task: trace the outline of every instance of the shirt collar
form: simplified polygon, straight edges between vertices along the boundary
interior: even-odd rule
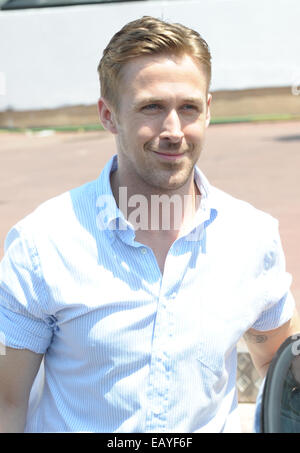
[[[194,168],[194,180],[198,188],[201,195],[201,199],[200,208],[205,211],[208,207],[209,198],[211,191],[211,187],[209,182],[205,176],[196,165]]]
[[[101,173],[97,181],[97,199],[96,204],[98,212],[97,217],[97,222],[99,229],[110,230],[123,230],[130,231],[134,238],[134,230],[131,224],[125,218],[123,213],[118,207],[112,192],[110,181],[110,174],[118,168],[117,154],[108,161]],[[194,168],[194,178],[201,195],[201,200],[200,205],[196,213],[193,225],[191,231],[201,225],[210,223],[209,220],[213,221],[217,214],[217,210],[210,206],[212,197],[211,194],[211,185],[205,176],[196,165]]]
[[[211,217],[211,210],[215,207],[212,206],[213,200],[212,191],[212,187],[208,180],[201,170],[196,166],[194,168],[194,180],[196,184],[201,195],[201,200],[200,205],[196,213],[195,220],[195,224],[200,224],[207,220]],[[216,211],[216,209],[213,210]]]
[[[114,155],[107,163],[101,173],[97,181],[97,199],[96,204],[98,212],[97,215],[97,226],[102,230],[110,230],[110,231],[118,229],[125,230],[132,227],[128,221],[125,218],[122,212],[117,205],[111,188],[110,179],[110,174],[117,169],[117,155]]]

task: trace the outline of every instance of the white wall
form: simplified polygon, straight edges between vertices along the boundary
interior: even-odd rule
[[[95,104],[99,95],[99,83],[96,69],[103,49],[113,34],[127,22],[143,15],[152,15],[168,20],[182,23],[198,30],[208,42],[213,56],[213,90],[226,89],[238,89],[271,86],[292,86],[300,77],[300,0],[181,0],[163,1],[155,1],[126,3],[8,11],[0,11],[0,112],[10,108],[16,110],[39,109],[82,104]]]

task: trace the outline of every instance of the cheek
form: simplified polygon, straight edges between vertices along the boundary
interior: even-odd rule
[[[140,126],[137,131],[137,138],[140,143],[145,143],[154,138],[157,134],[157,129],[154,124],[150,123],[150,124]]]
[[[183,130],[187,142],[194,142],[192,143],[200,142],[204,139],[203,138],[205,130],[204,124],[202,122],[200,123],[196,123],[190,124],[185,126]]]

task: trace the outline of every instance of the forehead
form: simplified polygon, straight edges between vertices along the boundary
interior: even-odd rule
[[[193,92],[195,96],[201,96],[207,92],[207,77],[204,68],[189,55],[177,56],[158,55],[156,56],[145,56],[136,58],[127,62],[123,68],[121,78],[121,85],[127,94],[135,97],[144,95],[149,97],[154,91],[169,92],[188,92]]]

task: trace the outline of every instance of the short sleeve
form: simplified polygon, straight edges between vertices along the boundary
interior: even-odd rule
[[[6,346],[19,349],[28,349],[38,353],[44,353],[47,349],[51,341],[53,332],[45,310],[45,302],[47,295],[46,289],[39,268],[37,252],[33,245],[29,245],[29,241],[26,240],[20,229],[14,227],[7,235],[5,243],[5,251],[4,256],[0,264],[0,327],[1,337],[4,338]]]
[[[295,307],[295,302],[293,297],[290,291],[283,297],[271,308],[262,312],[262,313],[258,320],[253,324],[252,328],[258,330],[263,331],[275,329],[280,326],[289,321],[293,315]]]
[[[275,228],[269,230],[269,240],[265,242],[270,245],[264,254],[262,266],[266,298],[265,299],[264,308],[259,317],[252,326],[253,329],[264,331],[274,329],[289,321],[293,315],[295,308],[295,302],[290,290],[292,280],[292,276],[286,271],[286,263],[278,228],[278,221],[273,218]]]

